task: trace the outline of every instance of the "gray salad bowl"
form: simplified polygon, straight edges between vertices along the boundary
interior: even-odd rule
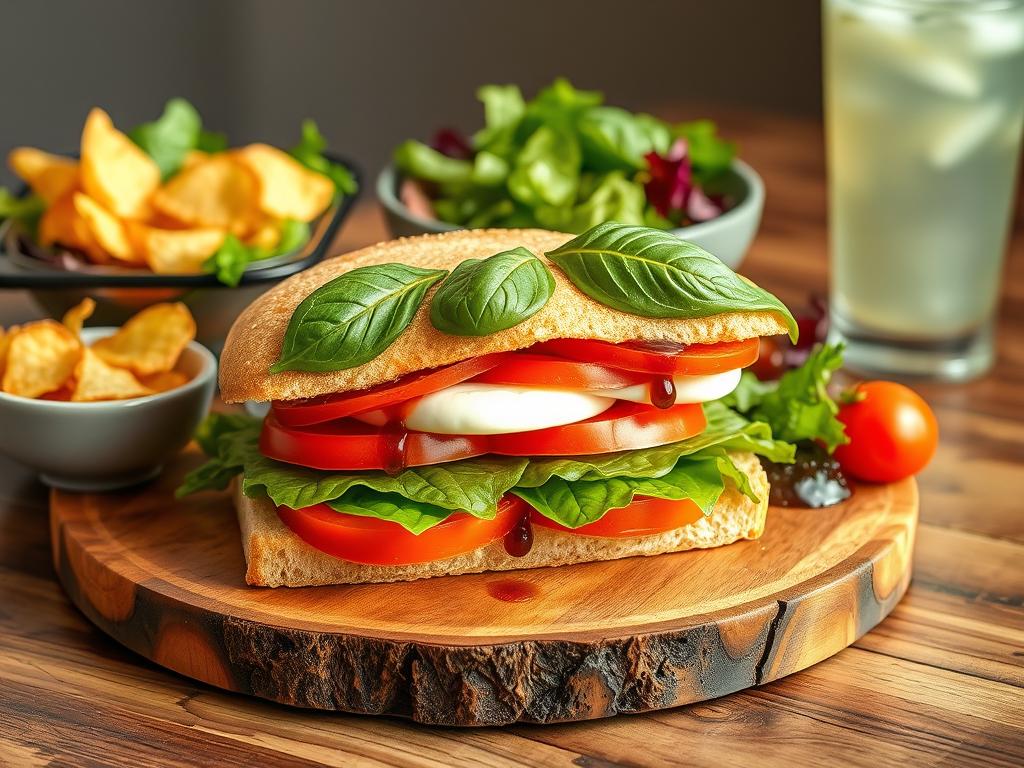
[[[733,207],[715,219],[672,230],[680,238],[698,245],[716,256],[732,269],[736,269],[742,261],[758,230],[764,205],[765,191],[762,179],[752,167],[740,160],[734,160],[731,169],[720,182],[721,190],[733,200]],[[442,221],[420,217],[410,212],[399,197],[400,174],[393,165],[387,165],[377,178],[376,193],[384,209],[389,229],[395,238],[456,230],[462,228]]]
[[[43,482],[53,487],[76,491],[103,491],[137,484],[158,475],[165,461],[186,445],[209,409],[216,381],[217,361],[210,351],[193,340],[182,352],[176,368],[191,378],[180,387],[140,398],[84,403],[30,399],[0,392],[0,452],[38,471]],[[116,328],[93,327],[82,330],[82,338],[87,344],[115,332]]]

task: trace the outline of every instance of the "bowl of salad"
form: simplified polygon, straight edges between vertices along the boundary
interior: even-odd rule
[[[710,119],[671,124],[653,116],[606,105],[600,92],[579,90],[560,78],[528,101],[516,85],[485,85],[477,91],[485,113],[484,127],[468,138],[450,129],[440,130],[429,144],[412,139],[402,143],[394,152],[393,161],[377,178],[377,193],[394,237],[466,228],[531,227],[578,233],[607,220],[666,229],[707,249],[733,268],[740,263],[758,229],[764,202],[764,185],[756,171],[736,157],[735,145],[719,136]]]
[[[224,135],[206,130],[196,109],[184,99],[171,99],[158,119],[121,132],[102,108],[92,108],[85,121],[78,153],[59,154],[28,146],[13,149],[6,160],[25,185],[15,194],[0,188],[0,288],[28,289],[43,309],[58,316],[87,297],[95,299],[97,321],[116,326],[145,306],[164,301],[184,301],[198,321],[200,342],[217,349],[238,312],[273,283],[313,265],[324,256],[358,192],[358,172],[347,162],[326,152],[326,142],[313,121],[304,121],[298,143],[286,150],[263,143],[231,147]]]

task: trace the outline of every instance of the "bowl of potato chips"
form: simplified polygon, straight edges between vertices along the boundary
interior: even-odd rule
[[[209,409],[216,382],[216,358],[195,340],[195,321],[183,303],[152,304],[119,327],[82,327],[95,307],[89,299],[67,311],[62,321],[40,320],[0,330],[0,452],[35,469],[48,485],[73,490],[104,490],[136,484],[157,475],[166,459],[185,446]]]
[[[358,190],[358,174],[351,165],[325,152],[326,142],[313,121],[303,123],[300,141],[288,151],[261,142],[230,148],[224,136],[206,130],[194,108],[183,99],[172,99],[158,119],[122,133],[103,110],[95,107],[85,119],[78,156],[59,155],[28,146],[12,149],[7,162],[27,186],[18,197],[0,189],[0,245],[6,258],[0,260],[0,288],[28,288],[49,314],[60,315],[88,295],[97,300],[96,318],[115,325],[149,303],[174,300],[184,302],[196,316],[202,341],[217,348],[238,312],[270,284],[310,266],[324,257]]]

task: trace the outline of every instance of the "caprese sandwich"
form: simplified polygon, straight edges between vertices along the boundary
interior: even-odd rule
[[[714,547],[760,536],[765,526],[769,485],[756,455],[778,462],[792,460],[792,445],[774,440],[767,424],[750,421],[718,401],[736,388],[742,369],[756,361],[760,336],[797,332],[793,317],[778,299],[730,270],[714,256],[661,230],[607,223],[576,237],[538,230],[476,230],[392,241],[324,262],[284,282],[260,297],[239,317],[228,336],[221,361],[220,384],[224,401],[269,401],[266,418],[215,414],[196,437],[211,460],[187,477],[180,493],[227,486],[237,474],[235,497],[250,584],[268,586],[379,582],[482,571],[529,568]]]

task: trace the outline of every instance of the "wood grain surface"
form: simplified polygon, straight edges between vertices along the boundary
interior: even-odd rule
[[[51,494],[51,540],[55,568],[73,602],[98,626],[127,647],[165,667],[222,688],[307,708],[405,716],[422,723],[470,726],[581,720],[660,709],[711,699],[797,672],[847,647],[887,616],[907,589],[918,508],[916,482],[860,487],[848,502],[825,510],[771,509],[766,533],[759,539],[710,550],[512,572],[476,574],[399,583],[270,590],[248,587],[233,506],[228,492],[175,501],[173,490],[202,457],[192,451],[182,454],[154,483],[114,493],[80,494],[55,491]],[[510,602],[495,597],[510,586],[529,592],[529,600]]]
[[[914,582],[892,614],[871,632],[834,657],[786,678],[712,701],[659,712],[563,725],[526,725],[468,730],[423,726],[402,720],[297,710],[204,686],[155,666],[111,640],[78,612],[61,590],[50,561],[46,490],[26,470],[0,458],[0,763],[12,765],[107,766],[481,766],[740,766],[1019,766],[1024,763],[1024,519],[1020,488],[1024,461],[1024,206],[1018,201],[1000,308],[997,363],[990,375],[966,385],[916,385],[936,411],[943,436],[934,462],[919,478],[921,517],[915,548]],[[822,134],[820,124],[749,113],[653,107],[652,111],[672,118],[715,116],[766,180],[767,196],[763,225],[742,270],[796,307],[827,288],[827,258]],[[383,218],[373,205],[363,205],[341,233],[339,252],[384,238]],[[0,294],[0,323],[8,324],[41,314],[23,294]]]

